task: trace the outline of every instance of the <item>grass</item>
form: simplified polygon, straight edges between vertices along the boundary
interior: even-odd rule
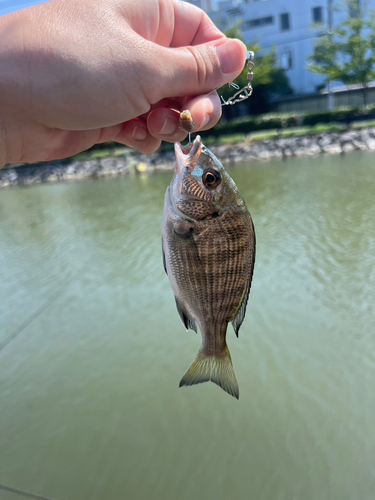
[[[226,144],[230,143],[230,144],[242,142],[245,140],[246,136],[246,134],[236,134],[232,135],[229,135],[218,137],[216,141],[219,144]]]
[[[353,123],[352,126],[353,129],[362,129],[366,128],[375,127],[375,120],[369,120],[367,121],[361,121]]]

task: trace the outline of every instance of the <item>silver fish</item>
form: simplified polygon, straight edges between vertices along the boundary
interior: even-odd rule
[[[196,358],[181,380],[179,387],[211,381],[233,396],[239,399],[239,390],[226,340],[227,324],[231,322],[237,336],[244,318],[252,279],[255,259],[255,233],[251,217],[244,200],[234,182],[214,154],[202,144],[201,139],[198,135],[194,142],[186,147],[175,144],[176,162],[174,176],[166,192],[162,231],[162,240],[164,267],[171,283],[180,317],[186,329],[197,331],[197,324],[202,334],[202,345]]]

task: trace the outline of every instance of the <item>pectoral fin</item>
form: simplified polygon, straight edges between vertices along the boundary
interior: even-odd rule
[[[176,304],[178,312],[182,322],[186,329],[186,330],[191,329],[197,333],[197,329],[196,322],[190,318],[176,297],[175,298]]]

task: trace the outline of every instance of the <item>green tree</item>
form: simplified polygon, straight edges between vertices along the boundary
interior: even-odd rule
[[[330,31],[320,37],[315,44],[313,54],[308,58],[310,62],[307,68],[314,72],[326,76],[326,83],[335,80],[340,81],[347,85],[352,84],[362,84],[364,102],[367,106],[368,98],[368,83],[375,78],[375,13],[368,8],[367,4],[362,4],[357,0],[345,0],[343,6],[347,13],[347,18]]]
[[[253,95],[248,100],[249,112],[256,114],[267,112],[270,106],[270,98],[274,95],[290,94],[292,91],[287,76],[282,68],[277,67],[277,63],[276,50],[274,49],[259,57],[262,49],[259,43],[256,40],[248,45],[243,36],[241,29],[241,23],[238,23],[225,31],[227,37],[240,39],[247,45],[248,49],[255,53],[255,57],[254,78],[252,84],[254,91]],[[236,79],[235,83],[241,88],[247,85],[247,78],[248,70],[246,66],[240,76]],[[218,92],[226,101],[235,91],[232,87],[225,86]]]

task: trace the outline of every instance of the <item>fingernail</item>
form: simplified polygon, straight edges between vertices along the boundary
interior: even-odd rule
[[[208,114],[206,114],[204,118],[200,128],[202,129],[203,128],[207,125],[210,119],[210,115]]]
[[[132,138],[137,141],[144,141],[147,137],[147,132],[145,128],[139,125],[137,125],[134,129],[132,133]]]
[[[228,39],[226,42],[216,47],[217,52],[220,62],[222,73],[226,74],[237,73],[244,68],[245,60],[245,51],[241,47],[239,41],[237,40]]]
[[[171,135],[176,132],[177,128],[177,126],[175,122],[172,118],[168,117],[167,117],[159,133],[162,135]]]

